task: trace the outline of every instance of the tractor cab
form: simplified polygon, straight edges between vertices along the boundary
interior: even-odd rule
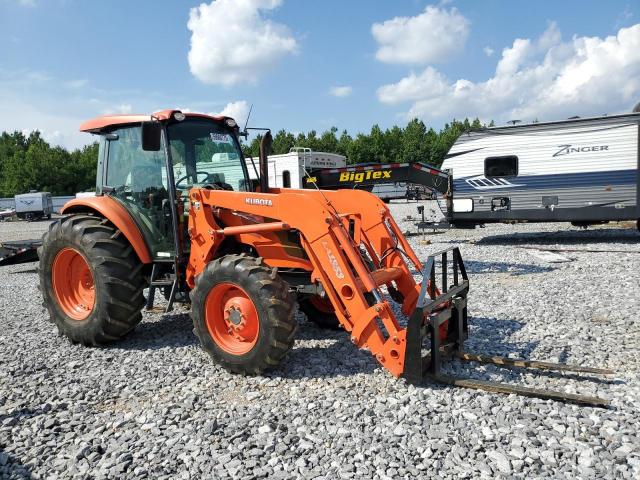
[[[100,135],[100,144],[97,177],[97,194],[110,196],[122,205],[132,217],[143,236],[154,262],[173,261],[176,255],[183,256],[189,253],[189,237],[186,233],[189,204],[188,195],[192,186],[219,190],[250,191],[251,185],[238,138],[239,130],[234,120],[227,117],[214,117],[168,110],[149,116],[128,115],[124,116],[103,117],[87,122],[80,129]]]

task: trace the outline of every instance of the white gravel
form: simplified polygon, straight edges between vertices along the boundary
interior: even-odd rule
[[[501,226],[409,237],[421,257],[446,246],[460,245],[471,278],[469,351],[564,361],[615,369],[616,378],[606,383],[454,362],[449,368],[457,373],[526,385],[595,394],[612,399],[610,410],[433,385],[411,387],[382,370],[369,354],[356,350],[343,332],[323,332],[300,316],[299,339],[281,367],[262,378],[233,376],[212,364],[196,343],[187,313],[180,310],[168,315],[149,314],[130,336],[110,348],[86,348],[69,344],[46,319],[37,288],[35,264],[0,268],[0,478],[377,478],[640,478],[640,400],[639,359],[640,253],[640,233],[614,225],[581,231],[566,224]],[[521,246],[627,250],[631,253],[564,252],[571,262],[552,264],[541,261]],[[46,222],[30,223],[0,223],[0,241],[39,236],[47,227]],[[401,220],[409,214],[417,218],[416,203],[391,205],[392,211],[404,230],[416,232],[413,222]]]

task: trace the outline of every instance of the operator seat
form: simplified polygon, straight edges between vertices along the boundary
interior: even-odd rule
[[[161,168],[156,162],[150,161],[136,164],[132,169],[131,174],[131,188],[134,195],[139,196],[145,208],[160,208],[162,205],[162,200],[167,198],[167,192],[163,181]]]

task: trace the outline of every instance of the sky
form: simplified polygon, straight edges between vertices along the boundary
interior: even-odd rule
[[[0,0],[0,131],[40,130],[49,142],[73,149],[93,140],[77,130],[82,121],[108,113],[148,113],[167,108],[230,114],[242,125],[252,104],[250,125],[298,132],[336,127],[354,134],[369,131],[374,123],[386,128],[418,117],[437,130],[453,118],[475,118],[500,124],[510,120],[538,121],[629,112],[640,100],[640,0],[539,0],[447,0],[435,2],[416,0],[218,0],[207,2],[148,0],[113,0],[100,2],[85,0]]]

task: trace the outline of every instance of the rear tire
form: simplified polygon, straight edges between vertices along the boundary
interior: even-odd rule
[[[304,299],[299,301],[299,309],[304,313],[308,320],[323,328],[334,330],[338,330],[340,328],[340,324],[333,307],[328,299],[323,299],[317,295],[313,297]]]
[[[289,287],[277,274],[275,270],[268,267],[259,259],[243,255],[225,255],[209,263],[202,273],[195,279],[195,287],[191,293],[192,308],[191,315],[194,325],[194,332],[200,340],[202,347],[214,361],[229,371],[244,374],[259,374],[268,369],[278,365],[293,345],[297,324],[294,317],[295,309],[295,299],[289,292]]]
[[[104,219],[86,215],[70,215],[52,224],[44,236],[42,246],[38,249],[40,286],[44,301],[44,306],[48,311],[52,322],[56,324],[60,333],[74,342],[92,346],[104,344],[120,339],[136,327],[142,318],[141,311],[144,304],[143,290],[145,283],[142,274],[143,265],[122,233]]]

